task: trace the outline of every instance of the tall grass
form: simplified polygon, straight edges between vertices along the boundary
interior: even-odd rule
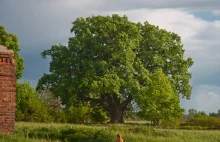
[[[113,125],[108,124],[98,125],[83,125],[61,124],[55,124],[33,123],[17,123],[15,130],[14,135],[6,135],[0,134],[0,142],[47,142],[45,141],[54,142],[114,142],[117,133],[122,133],[125,142],[184,142],[220,142],[220,131],[216,130],[189,130],[167,129],[159,129],[141,124],[135,124]]]

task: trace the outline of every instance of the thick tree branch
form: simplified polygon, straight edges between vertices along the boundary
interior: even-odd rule
[[[90,102],[98,104],[102,106],[104,110],[108,111],[109,110],[109,106],[108,106],[105,104],[106,100],[105,101],[106,98],[106,94],[102,94],[100,98],[96,99],[97,98],[93,98],[82,96],[80,98],[81,100],[86,101],[90,101]]]
[[[131,96],[130,94],[124,102],[123,101],[121,105],[122,109],[126,109],[127,105],[133,100],[132,94]]]

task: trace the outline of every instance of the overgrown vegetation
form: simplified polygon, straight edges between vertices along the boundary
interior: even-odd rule
[[[210,115],[208,115],[203,111],[198,111],[195,109],[189,109],[187,114],[182,115],[181,123],[180,128],[183,129],[199,129],[203,130],[208,129],[220,129],[220,111],[219,109],[217,113],[213,112],[208,114]]]
[[[33,87],[27,82],[21,83],[22,82],[17,82],[16,87],[16,121],[20,121],[39,122],[51,122],[53,118],[52,117],[50,114],[50,110],[49,109],[43,101],[39,99],[38,95]]]
[[[105,142],[114,142],[117,133],[122,133],[123,137],[125,141],[134,142],[177,142],[175,141],[183,142],[187,141],[188,142],[218,142],[220,139],[220,131],[183,130],[173,129],[158,129],[149,126],[137,124],[127,125],[129,124],[117,125],[83,125],[61,124],[56,124],[34,123],[16,123],[15,134],[11,136],[9,135],[0,135],[0,141],[15,142],[35,142],[41,141],[62,142]]]
[[[215,117],[205,116],[201,117],[196,117],[191,119],[186,123],[183,124],[184,127],[184,125],[187,126],[198,126],[202,128],[213,129],[220,129],[220,119]]]
[[[16,88],[16,121],[38,122],[62,122],[67,123],[65,122],[72,123],[99,123],[106,122],[108,119],[107,115],[98,107],[90,107],[90,104],[85,104],[87,103],[69,106],[68,108],[62,108],[61,104],[59,102],[57,103],[57,99],[52,100],[51,96],[49,97],[50,101],[50,102],[46,99],[49,96],[44,96],[45,97],[43,100],[38,94],[35,90],[30,84],[30,83],[26,81],[24,82],[18,82]],[[58,104],[55,108],[52,104]]]

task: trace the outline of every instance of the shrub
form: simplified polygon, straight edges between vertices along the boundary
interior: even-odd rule
[[[48,107],[39,99],[38,95],[35,90],[30,84],[30,83],[25,81],[24,83],[17,83],[16,86],[16,120],[19,121],[23,121],[42,122],[50,122],[54,119],[49,115]]]
[[[199,126],[212,128],[216,129],[220,129],[220,118],[207,116],[202,116],[204,117],[195,117],[189,120],[190,121],[186,124],[189,126]]]
[[[87,105],[82,105],[82,104],[78,106],[71,106],[68,108],[67,108],[66,112],[67,122],[71,123],[75,123],[82,124],[88,122],[92,121],[91,120],[91,113],[92,109]]]
[[[107,117],[107,113],[103,111],[103,109],[97,106],[95,106],[94,108],[93,106],[92,115],[91,113],[91,118],[92,122],[99,123],[103,123],[108,121],[110,119]]]

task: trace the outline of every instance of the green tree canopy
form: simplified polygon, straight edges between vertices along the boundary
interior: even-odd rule
[[[198,114],[197,110],[192,108],[193,109],[189,109],[188,111],[188,115],[191,116],[197,116]]]
[[[14,51],[14,55],[16,67],[16,78],[19,79],[22,77],[24,69],[25,69],[24,62],[24,61],[23,57],[20,56],[19,51],[21,50],[18,44],[18,40],[17,36],[13,34],[9,34],[2,25],[1,27],[0,25],[0,45],[2,45],[8,48],[9,49]]]
[[[140,29],[140,33],[142,37],[142,39],[140,43],[140,50],[138,56],[140,59],[143,65],[148,71],[152,73],[156,70],[158,69],[162,69],[164,73],[167,77],[169,77],[175,95],[181,95],[186,98],[190,100],[191,90],[190,80],[191,78],[191,73],[188,72],[188,70],[193,64],[193,62],[191,58],[184,59],[184,52],[183,45],[181,42],[181,37],[175,33],[169,32],[163,29],[159,29],[159,27],[157,26],[151,25],[147,22],[143,23],[145,24],[139,24]]]
[[[192,60],[190,58],[185,60],[183,57],[184,52],[180,37],[176,34],[165,31],[146,22],[143,24],[130,22],[126,16],[121,17],[117,15],[110,16],[94,16],[86,18],[78,18],[73,22],[73,26],[71,30],[76,36],[69,38],[68,46],[58,45],[53,45],[51,49],[46,50],[42,53],[42,57],[51,56],[50,69],[50,74],[45,74],[39,81],[37,87],[38,90],[48,88],[55,94],[61,97],[63,103],[68,106],[78,100],[85,101],[89,101],[94,104],[102,107],[109,114],[111,123],[123,123],[123,116],[132,100],[133,100],[142,94],[141,90],[148,87],[150,79],[150,75],[154,73],[156,69],[161,69],[170,80],[172,88],[177,96],[181,95],[189,98],[191,91],[191,87],[189,83],[191,75],[187,70],[192,64]]]
[[[179,97],[175,95],[170,83],[169,79],[167,77],[162,71],[163,70],[156,70],[154,74],[152,74],[150,78],[151,80],[148,86],[149,87],[143,88],[142,93],[144,94],[137,96],[137,101],[141,109],[141,115],[146,119],[153,122],[155,126],[160,124],[158,123],[169,124],[174,123],[178,121],[184,111],[185,110],[180,107],[180,102]]]

